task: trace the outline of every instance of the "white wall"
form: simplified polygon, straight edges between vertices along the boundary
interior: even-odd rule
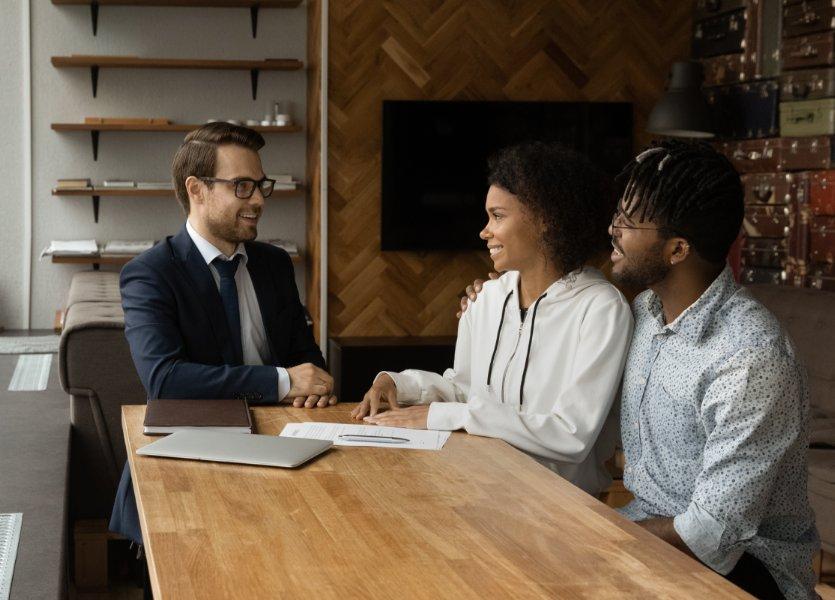
[[[23,157],[25,129],[24,124],[24,45],[25,29],[23,5],[22,0],[6,0],[0,3],[0,81],[0,180],[4,190],[0,196],[0,254],[3,258],[3,266],[0,270],[0,325],[7,328],[20,327],[24,320],[23,296],[24,266],[23,262],[24,175],[25,162]]]
[[[214,58],[233,59],[296,58],[306,61],[306,8],[261,10],[257,39],[251,37],[248,8],[179,8],[103,6],[100,10],[98,36],[92,36],[89,6],[55,6],[49,1],[32,0],[33,194],[33,244],[36,250],[32,274],[31,327],[50,327],[55,312],[63,303],[72,274],[83,267],[37,262],[37,253],[53,239],[158,239],[175,233],[185,220],[177,202],[172,198],[102,198],[99,224],[94,223],[90,198],[53,197],[50,192],[57,178],[90,177],[96,182],[109,177],[156,181],[170,179],[170,162],[183,134],[102,132],[97,163],[93,161],[88,132],[58,133],[49,128],[52,122],[82,122],[85,116],[140,116],[169,118],[177,122],[201,123],[210,118],[261,118],[275,98],[289,103],[295,121],[305,123],[306,72],[261,72],[257,101],[252,99],[248,71],[100,70],[97,98],[92,97],[89,69],[54,69],[49,58],[58,55],[85,54],[178,58]],[[304,198],[270,200],[259,227],[260,239],[278,237],[296,241],[303,252],[305,233]],[[302,180],[305,172],[305,136],[301,134],[265,134],[267,144],[261,154],[266,173],[290,172]],[[12,326],[21,313],[19,283],[0,270],[0,321]],[[14,127],[1,129],[15,134],[11,141],[22,137],[17,109],[8,111],[16,102],[15,90],[7,91],[4,82],[0,104],[3,108],[0,120],[14,122]],[[0,221],[4,249],[18,253],[20,233],[5,219]],[[4,35],[8,0],[4,0],[0,40],[1,55],[15,57],[15,42]],[[20,210],[20,198],[1,195],[5,215]],[[18,160],[0,160],[0,174],[23,171]],[[0,73],[5,83],[7,68],[18,74],[19,66],[3,64]],[[296,275],[300,291],[304,293],[303,272]],[[6,228],[12,230],[7,243]]]

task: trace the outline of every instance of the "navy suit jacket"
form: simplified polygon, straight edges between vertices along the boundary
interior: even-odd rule
[[[221,298],[209,267],[183,226],[180,231],[129,262],[121,271],[120,284],[125,320],[125,333],[137,371],[149,398],[244,398],[251,404],[276,404],[278,388],[277,366],[285,368],[308,362],[325,369],[325,362],[307,323],[295,283],[292,261],[285,251],[272,245],[256,242],[245,242],[248,270],[257,296],[271,356],[269,365],[237,365]],[[111,529],[137,541],[141,539],[129,471],[126,466],[119,488],[110,525]]]

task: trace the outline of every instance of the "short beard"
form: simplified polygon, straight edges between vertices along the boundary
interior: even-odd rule
[[[210,233],[217,238],[221,239],[230,243],[238,244],[242,242],[251,241],[257,237],[257,231],[251,237],[246,234],[242,235],[237,228],[237,222],[230,224],[226,221],[216,220],[210,217],[207,221],[206,226]]]
[[[612,276],[616,282],[624,286],[645,289],[661,281],[666,278],[671,268],[661,257],[660,250],[666,240],[661,240],[645,253],[644,257],[633,263],[631,258],[624,256],[623,263],[623,269],[619,272],[613,271]]]

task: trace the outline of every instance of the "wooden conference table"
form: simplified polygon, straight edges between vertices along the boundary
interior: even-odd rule
[[[750,597],[707,568],[648,533],[502,441],[454,433],[441,451],[333,447],[323,456],[295,470],[136,456],[135,450],[157,439],[141,434],[145,406],[123,406],[123,427],[138,505],[154,599],[263,598],[515,598],[746,598]],[[308,421],[349,422],[350,404],[327,409],[253,408],[258,433],[277,434],[287,422]]]

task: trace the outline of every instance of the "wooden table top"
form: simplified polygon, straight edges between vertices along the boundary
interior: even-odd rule
[[[157,439],[141,434],[145,406],[124,406],[122,422],[139,510],[153,591],[155,599],[242,598],[465,598],[746,598],[750,597],[707,568],[647,532],[502,441],[454,433],[441,451],[335,447],[309,464],[294,470],[136,456],[135,450]],[[329,409],[253,408],[258,433],[278,434],[286,423],[309,421],[349,422],[350,403]]]

